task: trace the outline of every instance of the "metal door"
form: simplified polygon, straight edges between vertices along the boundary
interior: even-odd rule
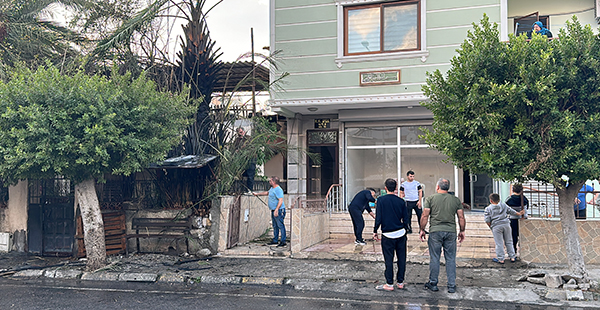
[[[39,253],[43,255],[59,255],[69,256],[73,254],[74,238],[75,232],[74,199],[73,191],[70,180],[59,178],[46,180],[31,180],[29,184],[29,207],[28,230],[29,234],[28,239],[29,251],[35,253]]]
[[[234,202],[230,209],[229,218],[229,230],[227,248],[234,247],[239,242],[240,224],[241,202],[241,196],[235,196]]]

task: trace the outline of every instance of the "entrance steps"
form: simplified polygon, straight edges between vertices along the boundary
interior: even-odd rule
[[[466,236],[465,241],[457,245],[457,257],[462,258],[490,258],[495,257],[495,245],[492,232],[485,222],[483,212],[477,212],[465,211],[466,227]],[[339,213],[330,215],[330,241],[337,242],[333,240],[354,240],[353,228],[351,219],[349,213]],[[412,219],[413,234],[408,235],[407,247],[410,255],[428,255],[427,247],[427,243],[419,240],[417,219],[414,213]],[[365,220],[365,228],[363,231],[363,239],[369,241],[373,239],[372,234],[374,221],[366,212],[363,216]],[[374,251],[380,252],[379,248]],[[354,242],[347,241],[349,244]]]
[[[332,213],[330,219],[330,238],[339,239],[353,238],[354,236],[352,222],[349,213]],[[465,217],[467,225],[466,232],[467,237],[474,238],[491,238],[493,243],[493,234],[485,222],[482,212],[465,212]],[[365,221],[365,227],[363,231],[363,239],[372,239],[373,226],[375,221],[369,215],[365,213],[363,217]],[[412,215],[412,226],[415,234],[418,234],[418,227],[417,218],[415,214]]]

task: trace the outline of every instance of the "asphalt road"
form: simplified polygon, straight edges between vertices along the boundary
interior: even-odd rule
[[[65,280],[19,280],[0,278],[0,309],[138,309],[142,310],[157,309],[320,309],[432,309],[524,309],[528,310],[547,309],[554,310],[553,307],[504,303],[479,302],[437,299],[412,299],[404,292],[386,292],[380,296],[360,295],[355,293],[321,292],[296,290],[289,286],[195,284],[186,285],[178,284],[173,285],[154,283],[139,283]]]

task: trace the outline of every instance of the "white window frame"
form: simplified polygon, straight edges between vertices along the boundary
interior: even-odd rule
[[[335,60],[337,67],[341,68],[344,63],[348,63],[370,61],[379,61],[414,58],[421,58],[422,63],[426,61],[429,55],[429,52],[426,47],[426,0],[420,0],[420,27],[421,31],[420,36],[420,50],[414,51],[403,51],[374,54],[360,55],[352,55],[350,56],[344,55],[344,44],[345,40],[344,35],[344,9],[346,6],[357,5],[363,5],[375,3],[380,3],[398,1],[396,0],[347,0],[343,1],[336,1],[337,11],[337,56]]]

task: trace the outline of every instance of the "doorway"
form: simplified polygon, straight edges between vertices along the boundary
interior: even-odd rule
[[[49,256],[70,256],[74,254],[75,221],[74,210],[74,192],[70,180],[62,178],[54,178],[56,179],[34,180],[29,180],[28,201],[28,251],[34,253]]]
[[[463,178],[464,202],[470,205],[472,210],[482,210],[489,205],[489,196],[494,190],[494,180],[486,174],[472,174],[467,171],[463,171]]]
[[[307,132],[308,140],[308,151],[317,157],[308,156],[307,175],[307,196],[311,198],[324,198],[332,185],[338,183],[338,138],[338,130],[315,130]]]

